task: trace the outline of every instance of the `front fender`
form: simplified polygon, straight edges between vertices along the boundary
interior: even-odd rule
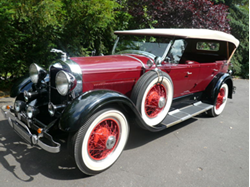
[[[31,89],[33,83],[32,83],[30,78],[28,74],[27,74],[21,78],[16,82],[13,85],[10,91],[10,95],[11,97],[15,97],[19,95],[19,94],[25,92],[23,91]]]
[[[19,94],[25,92],[23,91],[27,91],[31,89],[33,84],[29,76],[29,74],[24,75],[26,76],[21,77],[18,81],[14,83],[12,87],[10,92],[10,96],[13,97],[13,98],[18,96]],[[47,74],[44,80],[45,82],[49,82],[49,74]]]
[[[78,130],[83,125],[84,125],[89,118],[100,109],[106,107],[115,106],[123,110],[127,114],[126,116],[132,117],[132,116],[136,118],[136,122],[141,128],[146,129],[152,131],[159,131],[166,128],[165,126],[150,127],[145,124],[140,114],[133,103],[129,98],[122,94],[114,91],[108,90],[93,90],[95,91],[86,92],[78,97],[70,104],[66,107],[59,121],[59,128],[64,131],[70,132],[74,132]]]
[[[234,91],[232,77],[227,73],[220,73],[218,74],[217,74],[207,87],[203,94],[203,98],[202,100],[210,104],[214,105],[216,102],[217,96],[219,92],[220,88],[224,82],[225,83],[227,84],[229,89],[228,98],[232,99],[233,89]]]

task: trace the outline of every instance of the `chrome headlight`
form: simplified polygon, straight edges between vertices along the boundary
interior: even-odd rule
[[[14,104],[14,108],[16,112],[19,112],[24,110],[26,105],[25,102],[17,100],[16,100]]]
[[[39,110],[31,106],[28,106],[27,110],[26,111],[26,115],[29,117],[27,118],[32,118],[36,116],[39,112]]]
[[[47,73],[44,69],[38,66],[38,65],[34,63],[30,65],[29,69],[29,73],[31,80],[34,84],[36,84],[40,81],[38,80],[42,80],[46,77]]]
[[[68,94],[69,92],[73,90],[76,85],[76,80],[74,76],[73,75],[62,70],[60,71],[56,74],[55,82],[56,86],[56,88],[59,93],[60,94],[64,96]]]

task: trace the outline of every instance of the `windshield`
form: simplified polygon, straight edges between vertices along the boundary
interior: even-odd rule
[[[166,49],[170,42],[170,39],[165,37],[151,36],[142,36],[128,35],[124,35],[119,37],[113,49],[112,54],[140,54],[148,57],[153,58],[157,56],[163,57],[165,54]]]

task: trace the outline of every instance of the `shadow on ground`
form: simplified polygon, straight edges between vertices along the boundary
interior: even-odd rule
[[[25,182],[30,182],[34,180],[34,176],[41,174],[49,178],[61,180],[71,180],[83,178],[89,177],[79,171],[72,157],[70,157],[67,151],[66,143],[62,143],[61,152],[56,154],[50,153],[47,152],[38,147],[27,144],[18,136],[8,124],[7,120],[3,120],[5,121],[0,121],[0,162],[4,168],[14,175],[18,179]],[[133,125],[130,130],[130,135],[125,150],[133,149],[141,146],[155,140],[189,124],[197,119],[190,119],[171,128],[160,132],[153,133],[142,129]]]

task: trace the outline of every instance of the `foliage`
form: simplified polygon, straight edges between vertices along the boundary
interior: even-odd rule
[[[235,36],[240,42],[240,44],[232,60],[233,66],[234,64],[235,73],[245,78],[249,78],[249,1],[247,0],[214,0],[214,2],[218,3],[222,2],[229,6],[229,10],[230,14],[229,13],[228,19],[230,20],[231,34]]]
[[[24,74],[27,70],[27,67],[33,62],[40,64],[46,64],[50,59],[48,54],[49,50],[47,49],[54,47],[53,40],[51,33],[55,32],[57,28],[58,22],[56,18],[57,12],[61,7],[61,3],[57,0],[53,1],[54,0],[37,1],[33,0],[27,1],[22,0],[20,1],[11,0],[9,1],[1,0],[0,5],[0,12],[2,19],[0,25],[3,27],[0,31],[1,36],[3,36],[0,41],[2,47],[0,50],[0,75],[4,75],[3,78],[6,79],[9,72],[12,76],[16,76]]]
[[[113,29],[125,29],[124,23],[128,22],[129,15],[120,11],[121,7],[115,0],[90,0],[86,1],[76,0],[15,0],[0,0],[0,23],[1,27],[0,32],[1,37],[0,42],[1,46],[0,51],[0,81],[22,76],[27,71],[30,64],[34,62],[45,67],[54,59],[56,58],[55,54],[50,53],[51,48],[57,48],[66,51],[70,56],[89,55],[93,49],[97,49],[97,53],[108,53],[113,36]]]
[[[132,27],[136,27],[140,22],[143,28],[147,27],[172,28],[204,28],[218,30],[226,32],[230,32],[230,28],[227,17],[228,11],[228,7],[223,4],[214,5],[211,1],[207,0],[160,0],[156,1],[152,0],[144,0],[140,1],[130,0],[128,2],[130,9],[130,14],[134,16],[134,23],[131,24]]]

